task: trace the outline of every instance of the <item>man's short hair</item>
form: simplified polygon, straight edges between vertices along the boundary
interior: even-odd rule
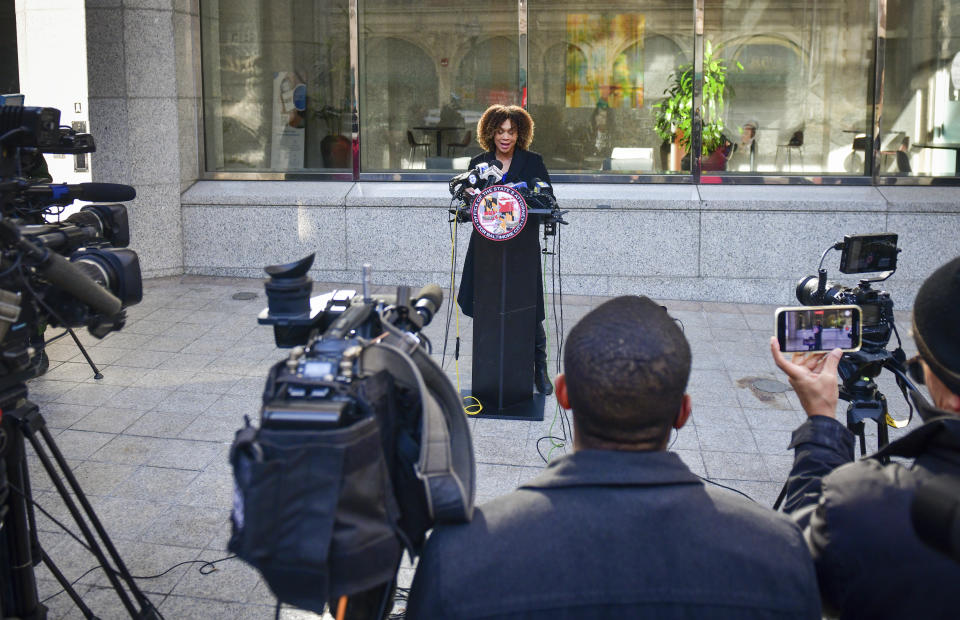
[[[919,352],[931,370],[946,387],[956,394],[960,394],[960,323],[957,319],[958,307],[960,307],[960,257],[956,257],[940,267],[924,281],[916,296],[913,312],[913,336]]]
[[[683,333],[664,308],[645,297],[625,296],[608,301],[587,314],[571,331],[565,346],[564,361],[568,395],[579,431],[598,439],[619,443],[632,443],[666,439],[679,411],[690,373],[691,357],[689,345]]]

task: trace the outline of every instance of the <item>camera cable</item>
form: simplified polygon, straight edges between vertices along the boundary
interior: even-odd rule
[[[483,409],[482,403],[474,396],[462,396],[459,366],[461,340],[460,336],[459,309],[454,307],[456,303],[455,296],[455,272],[457,257],[456,233],[459,220],[456,214],[452,220],[447,219],[451,235],[451,249],[449,303],[444,338],[444,345],[441,360],[441,369],[445,369],[445,360],[447,347],[449,340],[449,331],[452,315],[455,315],[455,348],[453,356],[455,371],[457,393],[461,398],[461,404],[465,413],[470,416],[478,415]],[[455,201],[451,200],[451,207]]]

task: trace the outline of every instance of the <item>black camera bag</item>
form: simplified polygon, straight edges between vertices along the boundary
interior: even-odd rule
[[[465,522],[471,518],[475,488],[473,451],[466,418],[458,395],[436,363],[414,342],[385,324],[386,337],[365,347],[359,361],[359,377],[348,388],[362,416],[345,427],[320,430],[274,430],[248,426],[238,431],[229,456],[234,470],[235,490],[229,550],[259,570],[279,600],[321,614],[326,602],[362,592],[393,580],[404,548],[414,557],[421,549],[427,532],[435,522]],[[274,379],[280,363],[271,370],[269,381]]]

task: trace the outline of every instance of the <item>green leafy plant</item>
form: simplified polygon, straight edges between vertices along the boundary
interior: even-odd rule
[[[704,49],[702,105],[702,153],[707,156],[725,143],[723,114],[726,94],[733,95],[733,89],[727,83],[727,75],[730,68],[724,59],[714,57],[712,44],[706,40]],[[655,131],[662,140],[670,142],[676,137],[678,145],[689,151],[692,132],[692,110],[694,75],[693,64],[681,66],[673,73],[673,84],[664,92],[668,97],[652,107],[656,109]],[[735,67],[742,72],[743,66],[736,61]]]

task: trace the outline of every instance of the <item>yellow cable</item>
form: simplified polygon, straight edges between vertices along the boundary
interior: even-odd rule
[[[451,285],[450,283],[451,297],[450,303],[454,305],[456,331],[455,338],[458,342],[460,335],[459,316],[459,309],[456,305],[455,274],[455,262],[456,232],[458,220],[455,215],[454,223],[451,232],[451,258],[450,263]],[[477,415],[482,412],[483,408],[482,403],[474,396],[461,397],[464,402],[474,401],[475,404],[463,405],[464,412],[468,415]],[[458,395],[461,393],[459,366],[459,350],[455,350],[454,355],[455,365],[456,387]]]

